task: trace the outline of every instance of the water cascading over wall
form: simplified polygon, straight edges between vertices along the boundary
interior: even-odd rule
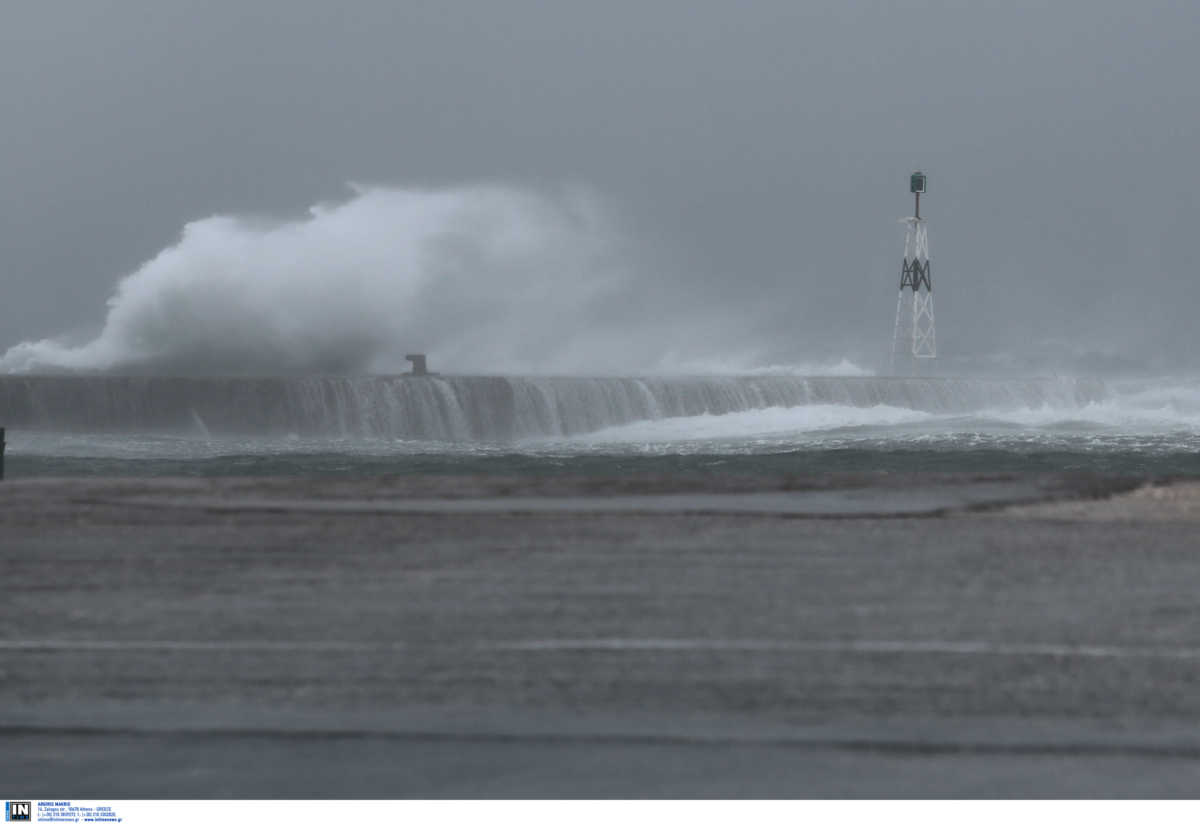
[[[0,422],[10,427],[48,431],[133,432],[193,431],[200,424],[211,434],[378,437],[454,441],[511,441],[519,438],[569,436],[642,420],[818,404],[870,407],[880,404],[937,413],[966,413],[974,410],[1079,406],[1106,398],[1108,390],[1099,379],[1024,379],[821,377],[665,377],[661,378],[320,376],[251,378],[123,376],[0,376]]]

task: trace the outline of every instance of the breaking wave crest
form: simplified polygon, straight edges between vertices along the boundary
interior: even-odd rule
[[[43,430],[152,432],[201,430],[216,434],[267,435],[289,434],[452,441],[499,441],[543,437],[571,437],[622,426],[639,425],[628,437],[703,430],[705,438],[726,428],[736,437],[757,432],[873,425],[905,425],[927,419],[1048,407],[1075,411],[1110,398],[1102,382],[1080,379],[985,380],[956,378],[791,377],[787,376],[594,378],[323,376],[268,378],[123,376],[50,376],[0,377],[0,415],[10,426]]]
[[[100,334],[79,346],[52,339],[21,342],[0,356],[0,373],[123,371],[174,375],[404,372],[406,352],[428,352],[434,368],[460,371],[505,372],[603,370],[605,357],[613,364],[645,363],[645,345],[620,332],[621,313],[605,310],[605,301],[624,292],[629,279],[621,243],[596,195],[580,190],[539,192],[500,186],[468,186],[435,190],[360,187],[344,202],[314,206],[302,220],[269,220],[219,215],[187,223],[180,239],[116,284]]]
[[[595,444],[610,443],[654,443],[687,440],[717,440],[766,437],[777,438],[796,433],[805,433],[868,426],[893,426],[930,420],[934,415],[928,412],[885,405],[865,407],[825,404],[794,407],[775,407],[722,414],[708,414],[643,421],[623,426],[604,429],[581,437],[582,442]]]
[[[765,438],[777,442],[823,433],[846,433],[858,429],[862,435],[884,440],[904,436],[1021,430],[1070,433],[1104,431],[1115,434],[1177,433],[1200,436],[1200,384],[1187,381],[1169,381],[1156,384],[1116,385],[1102,395],[1072,399],[1061,396],[1010,396],[1007,403],[973,406],[968,404],[915,406],[822,404],[762,408],[728,413],[663,418],[610,427],[582,436],[579,440],[586,444],[659,443],[690,441],[730,441]]]

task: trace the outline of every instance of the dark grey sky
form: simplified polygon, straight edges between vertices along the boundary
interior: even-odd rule
[[[889,346],[910,168],[921,166],[931,175],[927,202],[942,353],[1049,352],[1039,341],[1134,357],[1159,366],[1200,365],[1200,280],[1195,239],[1200,181],[1200,4],[1189,2],[801,2],[527,2],[311,2],[307,0],[14,2],[0,27],[0,284],[0,349],[31,337],[99,327],[115,281],[176,240],[185,221],[218,213],[297,214],[319,199],[341,196],[346,181],[433,185],[492,180],[533,186],[583,182],[604,193],[641,252],[654,295],[677,293],[753,326],[762,346],[780,355],[875,357]]]

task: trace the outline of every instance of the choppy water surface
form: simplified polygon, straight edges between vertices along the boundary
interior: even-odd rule
[[[551,432],[587,427],[585,432],[490,439],[440,439],[389,437],[376,434],[214,433],[198,414],[184,430],[166,433],[59,431],[9,429],[8,476],[13,477],[47,475],[210,475],[488,473],[504,474],[753,473],[814,473],[848,471],[943,471],[1002,472],[1089,471],[1147,475],[1200,475],[1200,381],[1172,379],[1104,386],[1101,392],[1061,386],[1006,394],[966,387],[985,407],[965,410],[940,394],[923,404],[920,392],[884,387],[900,404],[870,402],[884,390],[855,389],[836,403],[792,392],[790,404],[771,404],[777,397],[754,385],[764,404],[761,408],[738,408],[754,401],[727,401],[730,411],[656,415],[652,394],[641,417],[622,408],[615,417],[623,423],[605,426],[600,409],[574,409],[551,398],[555,419]],[[576,381],[563,394],[573,403],[589,403]]]

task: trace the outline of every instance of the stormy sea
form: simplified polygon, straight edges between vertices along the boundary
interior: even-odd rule
[[[28,376],[0,377],[0,419],[8,428],[8,477],[65,476],[404,475],[411,474],[582,475],[909,472],[1088,472],[1159,477],[1200,476],[1200,380],[1194,378],[1118,379],[1082,378],[992,378],[759,375],[707,377],[312,376],[280,377]]]
[[[7,427],[7,476],[34,476],[538,474],[936,472],[1098,472],[1160,477],[1200,472],[1200,378],[1114,379],[1137,370],[1062,370],[1053,362],[992,370],[944,363],[940,377],[883,377],[878,364],[795,362],[800,353],[771,348],[793,334],[773,335],[760,328],[771,312],[731,312],[722,304],[692,306],[682,291],[627,254],[611,210],[589,192],[538,192],[499,186],[467,186],[432,191],[360,185],[343,201],[315,205],[305,217],[275,220],[219,215],[187,223],[179,239],[117,283],[98,334],[22,341],[0,354],[0,426]],[[427,352],[436,375],[403,375],[410,347]],[[889,330],[893,290],[890,280],[878,309]]]

